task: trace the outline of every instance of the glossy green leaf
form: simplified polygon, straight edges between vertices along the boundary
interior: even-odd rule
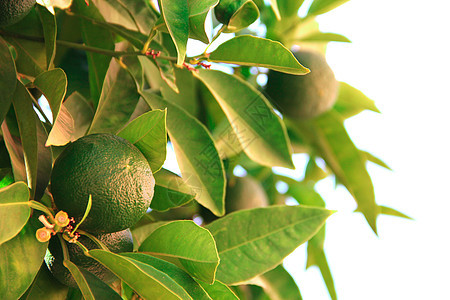
[[[161,170],[154,174],[156,185],[155,183],[154,195],[150,207],[157,211],[165,211],[169,209],[181,206],[189,202],[194,199],[196,195],[194,191],[181,177],[174,173],[165,169],[161,169]]]
[[[227,33],[236,32],[247,27],[253,23],[258,19],[259,15],[259,10],[256,4],[252,0],[247,0],[231,17],[229,21],[224,30]]]
[[[0,245],[0,272],[2,280],[0,280],[0,294],[3,299],[18,299],[28,288],[32,283],[43,261],[48,243],[42,243],[37,240],[35,235],[38,228],[43,227],[41,223],[36,218],[32,217],[21,231],[12,239]]]
[[[208,12],[210,9],[218,4],[219,0],[190,0],[188,1],[189,9],[189,15],[192,16],[203,14]]]
[[[350,0],[314,0],[309,8],[307,15],[312,16],[322,14],[334,9],[339,6],[345,3]]]
[[[325,178],[329,175],[327,171],[323,170],[322,168],[317,165],[315,157],[310,157],[306,166],[305,171],[304,181],[306,182],[310,181],[317,182]]]
[[[123,253],[123,255],[132,259],[136,261],[152,267],[158,270],[167,274],[179,287],[183,288],[186,293],[193,299],[206,299],[211,300],[205,292],[199,285],[196,281],[185,272],[174,265],[163,260],[141,253]],[[182,299],[184,298],[179,296],[180,298]]]
[[[281,15],[278,7],[277,0],[270,0],[270,4],[273,11],[278,21],[279,20],[281,19]]]
[[[14,48],[17,55],[16,62],[16,68],[19,73],[28,75],[34,77],[47,69],[47,63],[46,48],[45,44],[40,41],[36,41],[20,38],[20,35],[31,36],[39,39],[44,37],[43,28],[39,17],[36,10],[32,9],[22,20],[15,24],[7,28],[11,35],[4,35],[3,38],[9,42]]]
[[[12,181],[22,181],[26,182],[27,180],[26,171],[23,156],[23,149],[20,140],[19,136],[13,136],[12,131],[9,126],[15,125],[17,128],[17,124],[8,123],[6,120],[1,126],[3,137],[10,159],[14,180]]]
[[[13,97],[13,104],[18,124],[23,150],[23,154],[27,177],[27,182],[30,189],[31,198],[34,198],[37,180],[38,158],[38,146],[36,122],[35,123],[36,115],[33,106],[32,97],[20,81],[17,82],[16,90]]]
[[[208,88],[220,105],[223,111],[226,115],[244,151],[252,160],[266,166],[278,166],[290,168],[294,168],[291,157],[291,148],[288,136],[285,128],[280,118],[274,111],[270,103],[262,94],[249,84],[240,78],[215,70],[198,70],[200,71],[196,74]]]
[[[84,136],[92,120],[94,114],[91,107],[83,96],[77,92],[73,92],[62,104],[58,115],[53,125],[46,142],[46,146],[54,145],[58,146],[62,146],[74,141],[83,136]]]
[[[44,72],[38,75],[34,81],[34,85],[40,90],[45,97],[49,103],[53,117],[53,121],[57,118],[61,105],[66,93],[68,81],[65,73],[62,69],[58,68],[48,71]]]
[[[351,41],[346,37],[342,35],[334,33],[315,32],[308,35],[304,36],[300,38],[301,41],[314,42],[342,42],[351,43]]]
[[[217,280],[212,284],[211,285],[199,280],[197,280],[197,282],[204,290],[209,296],[212,299],[220,299],[235,300],[239,300],[239,299],[233,291],[226,285],[222,283]]]
[[[92,100],[95,106],[99,103],[102,91],[103,81],[109,79],[105,78],[110,65],[111,57],[96,53],[87,51],[86,53],[89,67],[89,72],[90,92]],[[81,19],[81,32],[84,43],[88,46],[109,50],[114,50],[114,41],[110,31],[95,24],[87,20]],[[74,12],[101,22],[105,20],[100,13],[93,1],[91,1],[89,6],[82,0],[73,1],[71,9]]]
[[[190,185],[196,193],[196,200],[201,204],[209,209],[215,214],[219,216],[224,215],[225,174],[223,164],[220,158],[211,136],[205,127],[196,119],[191,116],[181,108],[145,90],[142,94],[143,97],[153,109],[162,109],[167,108],[167,129],[176,154],[177,160],[181,170],[182,175],[186,183]]]
[[[148,35],[153,27],[157,19],[157,17],[153,11],[149,7],[148,1],[142,0],[106,0],[103,2],[109,3],[111,7],[117,9],[120,14],[125,18],[126,17],[131,18],[138,30],[146,35]],[[102,13],[104,13],[106,9],[102,9]]]
[[[319,236],[316,236],[308,242],[307,253],[308,256],[307,261],[307,268],[308,268],[314,265],[318,266],[328,291],[332,300],[337,300],[337,296],[333,278],[323,247],[323,243],[324,233],[323,234],[323,238]]]
[[[183,64],[186,54],[186,48],[188,39],[189,31],[189,8],[187,0],[159,0],[160,8],[162,14],[171,37],[176,47],[178,55],[177,56],[177,64],[181,66]]]
[[[216,275],[216,279],[226,284],[233,284],[245,281],[264,273],[280,264],[285,257],[303,243],[309,240],[323,225],[332,212],[325,209],[299,206],[270,206],[270,207],[242,210],[225,216],[205,226],[214,236],[219,254],[220,262]],[[237,231],[241,234],[236,235]]]
[[[309,70],[300,64],[289,49],[280,43],[276,41],[249,35],[239,35],[219,45],[218,48],[211,53],[208,59],[209,61],[230,63],[245,66],[253,66],[269,68],[277,71],[296,75],[307,74]],[[255,53],[254,49],[259,49]]]
[[[206,12],[200,15],[190,16],[189,21],[189,38],[195,39],[200,41],[206,44],[209,44],[209,39],[208,35],[205,30],[205,22],[208,15],[208,12]]]
[[[35,119],[36,124],[37,144],[37,170],[36,191],[33,199],[38,201],[42,198],[50,180],[50,177],[53,163],[52,158],[53,154],[52,152],[52,148],[44,145],[48,139],[48,135],[46,130],[44,126],[36,116]]]
[[[178,93],[173,90],[167,83],[162,83],[161,91],[163,98],[170,102],[174,103],[182,108],[186,111],[193,116],[197,116],[200,109],[198,101],[197,92],[197,81],[190,71],[186,69],[174,68],[175,82],[178,89]]]
[[[136,146],[144,155],[147,159],[154,174],[160,170],[166,158],[166,146],[167,142],[166,123],[166,110],[153,110],[138,117],[131,122],[124,128],[118,132],[118,136],[119,136],[127,140]]]
[[[1,77],[0,84],[0,124],[2,123],[5,116],[9,109],[11,102],[15,89],[17,81],[16,76],[16,70],[14,60],[8,47],[5,41],[0,37],[0,79]]]
[[[88,133],[115,133],[123,127],[130,118],[138,102],[139,98],[135,81],[130,75],[127,70],[122,67],[117,61],[113,59],[106,75],[98,106]]]
[[[93,300],[102,298],[106,299],[117,300],[123,299],[108,285],[102,281],[97,277],[83,268],[77,266],[69,260],[64,260],[63,264],[70,272],[74,278],[77,284],[80,289],[85,300]]]
[[[298,11],[302,4],[303,4],[304,0],[277,0],[278,9],[279,9],[282,20],[285,17],[293,17],[297,16]]]
[[[360,91],[355,88],[344,82],[340,82],[338,97],[336,102],[333,108],[340,113],[344,118],[348,118],[357,114],[365,110],[370,110],[374,112],[380,112],[375,105],[374,101],[370,99],[366,96]]]
[[[379,207],[380,209],[380,214],[391,216],[392,216],[413,220],[411,217],[399,211],[389,207],[380,205]],[[358,208],[356,211],[360,211]]]
[[[25,294],[19,300],[36,300],[40,299],[53,300],[66,300],[68,292],[68,287],[60,283],[55,278],[50,272],[44,262],[41,267],[37,275],[32,284]]]
[[[37,5],[36,8],[42,24],[46,50],[46,54],[47,68],[49,71],[53,66],[53,62],[55,57],[56,49],[56,38],[57,34],[56,21],[56,17],[45,8],[43,6]]]
[[[116,254],[102,250],[90,250],[89,255],[100,262],[107,267],[134,290],[142,297],[148,299],[191,299],[187,291],[174,279],[180,272],[184,272],[171,264],[144,254],[130,253]],[[163,271],[151,264],[163,264]],[[143,257],[148,258],[142,263]]]
[[[25,225],[29,219],[31,210],[28,204],[29,196],[29,191],[25,182],[17,182],[4,188],[0,189],[0,245],[17,235]]]
[[[343,121],[339,114],[334,111],[330,111],[308,122],[299,123],[301,131],[306,134],[322,157],[341,183],[348,189],[355,199],[359,207],[372,229],[376,234],[376,220],[379,213],[379,207],[376,205],[373,184],[369,174],[366,169],[365,158],[358,148],[357,149],[347,132],[344,126]]]
[[[370,153],[366,151],[361,151],[362,155],[366,157],[367,161],[369,161],[384,168],[388,170],[392,170],[389,165],[387,165],[384,161]]]
[[[166,224],[170,221],[157,221],[159,222],[150,221],[149,223],[145,223],[141,221],[134,225],[134,226],[131,230],[133,238],[133,242],[135,246],[135,249],[138,249],[145,239],[154,231],[161,226]]]
[[[250,281],[250,282],[258,285],[262,287],[271,300],[285,300],[283,299],[301,300],[302,298],[299,289],[294,280],[288,272],[284,269],[282,265],[280,265],[275,268],[261,275]]]
[[[187,220],[171,222],[156,229],[140,246],[139,250],[169,260],[177,265],[181,265],[191,276],[197,278],[210,284],[214,283],[216,269],[219,264],[219,258],[214,239],[209,231],[197,225],[193,221]]]

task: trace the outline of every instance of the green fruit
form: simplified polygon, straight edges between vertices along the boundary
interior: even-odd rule
[[[63,253],[59,239],[55,236],[50,240],[47,253],[45,257],[45,262],[48,268],[55,278],[63,284],[72,287],[77,287],[75,280],[63,263],[64,258]],[[117,277],[110,271],[96,260],[85,255],[80,247],[73,243],[69,243],[65,242],[68,250],[70,261],[79,267],[83,268],[90,272],[108,284],[112,283]],[[112,253],[133,252],[133,242],[131,233],[129,229],[118,232],[98,235],[96,236]],[[78,239],[79,242],[85,246],[88,250],[99,249],[98,245],[86,236],[81,235]]]
[[[338,84],[333,72],[327,63],[325,57],[320,53],[309,50],[300,50],[293,53],[299,62],[303,65],[309,68],[311,72],[305,75],[292,75],[271,70],[268,75],[268,80],[266,88],[266,92],[269,97],[275,106],[285,116],[296,119],[306,119],[313,118],[329,110],[334,104],[336,100],[338,91]]]
[[[94,233],[107,233],[119,231],[132,226],[139,220],[149,207],[153,196],[155,181],[150,167],[145,157],[135,146],[124,139],[111,134],[92,134],[81,138],[68,146],[55,161],[51,177],[51,189],[56,207],[75,219],[76,223],[80,221],[84,214],[88,203],[89,195],[92,195],[92,207],[85,221],[80,225],[80,229]]]
[[[226,194],[225,205],[226,209],[226,213],[230,213],[239,210],[255,208],[268,206],[269,202],[266,193],[260,183],[254,179],[250,177],[235,177],[229,183],[227,187]]]
[[[8,26],[18,22],[24,17],[25,17],[35,4],[37,0],[0,0],[0,27]]]
[[[221,23],[227,25],[233,15],[247,0],[221,0],[218,5],[214,8],[214,12],[217,20]]]

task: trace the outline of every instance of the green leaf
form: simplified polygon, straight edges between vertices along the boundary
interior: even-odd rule
[[[171,222],[156,229],[140,246],[139,251],[147,252],[154,256],[160,257],[181,266],[193,277],[197,278],[210,284],[214,283],[216,270],[219,263],[219,258],[214,239],[209,231],[197,225],[193,221],[187,220]]]
[[[161,89],[161,91],[163,98],[179,106],[185,110],[193,116],[197,116],[200,109],[198,101],[197,92],[197,81],[190,71],[186,69],[174,68],[175,82],[179,92],[175,92],[167,83],[163,82]]]
[[[31,210],[28,204],[29,196],[29,191],[25,182],[17,182],[4,188],[0,189],[0,245],[14,237],[20,232],[27,222],[30,216]]]
[[[138,117],[131,122],[124,128],[118,132],[118,135],[136,146],[144,155],[147,159],[149,163],[153,173],[159,172],[166,158],[166,146],[167,142],[166,123],[166,110],[153,110]]]
[[[19,22],[7,28],[9,32],[14,33],[10,36],[3,36],[14,48],[17,55],[16,62],[16,68],[19,73],[28,75],[34,77],[47,69],[47,60],[45,43],[19,38],[18,36],[22,35],[31,36],[37,38],[44,38],[41,21],[35,9],[33,9]]]
[[[2,123],[1,127],[5,145],[9,154],[12,169],[14,177],[14,181],[22,181],[26,182],[27,180],[26,171],[23,156],[23,150],[22,146],[20,142],[20,137],[11,135],[15,128],[9,128],[15,125],[17,128],[17,124],[13,123],[7,124],[10,123],[6,121]]]
[[[35,218],[30,218],[28,222],[18,235],[12,239],[0,245],[0,272],[2,280],[0,280],[0,294],[3,299],[18,299],[28,288],[32,284],[33,280],[38,272],[44,258],[48,243],[41,243],[36,238],[36,230],[43,225]]]
[[[170,221],[160,221],[156,222],[152,221],[150,223],[146,223],[141,220],[136,224],[134,226],[131,230],[133,238],[133,242],[135,246],[136,247],[133,248],[138,249],[144,240],[154,231],[161,226],[168,223]]]
[[[86,53],[89,67],[89,77],[91,96],[94,106],[97,106],[100,100],[104,80],[109,80],[104,76],[107,76],[108,67],[110,66],[111,57],[96,53],[87,51]],[[110,31],[95,24],[87,20],[81,19],[81,32],[84,43],[88,46],[95,47],[107,50],[114,50],[114,41]],[[105,20],[93,2],[91,0],[89,7],[83,0],[74,1],[70,9],[74,12],[101,22]]]
[[[210,9],[215,6],[219,3],[219,0],[190,0],[188,1],[189,9],[189,14],[190,16],[201,15],[205,13],[209,12]]]
[[[386,163],[379,158],[370,153],[366,151],[361,151],[362,155],[366,157],[367,161],[369,161],[382,167],[388,170],[392,170]]]
[[[55,57],[56,49],[56,35],[57,37],[56,19],[54,15],[48,11],[45,7],[38,5],[37,4],[36,8],[42,24],[46,50],[46,54],[47,68],[49,71],[53,66],[53,62]]]
[[[298,123],[301,133],[306,134],[318,152],[336,176],[337,179],[345,186],[355,199],[359,207],[372,229],[376,234],[376,220],[379,213],[379,207],[376,205],[373,185],[369,174],[366,169],[366,160],[362,153],[356,147],[349,136],[344,126],[343,121],[339,114],[334,111],[330,111],[308,122]]]
[[[123,127],[130,118],[138,102],[139,98],[135,81],[130,75],[127,70],[122,67],[117,61],[113,59],[106,75],[98,106],[88,133],[115,133]]]
[[[20,81],[17,82],[16,90],[13,97],[13,103],[23,148],[23,156],[26,170],[28,186],[31,190],[30,194],[32,199],[35,196],[37,180],[38,158],[38,150],[37,129],[35,120],[37,117],[33,108],[32,97]]]
[[[53,121],[57,118],[60,108],[65,96],[67,88],[67,78],[65,73],[62,69],[58,68],[48,71],[44,72],[38,75],[34,81],[34,85],[40,90],[45,97],[49,103],[53,117]]]
[[[340,82],[339,92],[338,95],[337,100],[333,108],[340,113],[344,118],[348,118],[357,114],[365,110],[370,110],[374,112],[380,112],[375,105],[374,101],[370,99],[366,96],[360,91],[344,82]]]
[[[333,278],[324,252],[323,247],[318,247],[313,243],[309,241],[307,249],[308,256],[307,263],[307,268],[314,265],[318,266],[321,273],[330,295],[331,299],[337,300],[337,296],[336,292]]]
[[[239,299],[233,291],[226,285],[222,283],[217,280],[212,284],[211,285],[199,280],[196,280],[197,282],[204,290],[209,296],[212,299],[220,299],[239,300]]]
[[[134,23],[138,30],[148,36],[156,21],[157,17],[153,11],[149,8],[148,1],[142,0],[108,0],[104,2],[110,3],[111,6],[119,10],[120,8],[121,15],[124,16],[131,17]],[[101,11],[105,13],[105,9]]]
[[[197,194],[196,199],[199,203],[211,210],[215,214],[219,216],[224,215],[225,174],[222,160],[220,158],[211,136],[205,127],[196,119],[191,116],[181,108],[147,91],[143,91],[142,96],[153,109],[162,109],[167,108],[167,129],[184,179],[194,190]]]
[[[189,9],[187,0],[160,0],[159,2],[162,15],[164,19],[169,32],[176,47],[178,55],[177,56],[177,64],[181,66],[185,59],[186,53],[186,49],[189,33]]]
[[[314,42],[342,42],[351,43],[351,41],[346,37],[342,35],[334,33],[314,32],[310,34],[300,38],[301,41]]]
[[[179,176],[172,172],[165,169],[161,169],[161,170],[154,174],[156,185],[155,183],[154,195],[150,207],[155,210],[160,211],[166,211],[172,208],[178,207],[183,205],[189,202],[195,198],[195,193],[193,189]]]
[[[102,298],[106,299],[117,300],[123,299],[108,285],[102,281],[97,277],[83,268],[77,266],[69,260],[64,260],[63,264],[70,272],[74,278],[83,295],[84,299],[89,300],[93,300]]]
[[[299,206],[270,206],[270,207],[242,210],[225,216],[205,226],[214,236],[219,254],[220,262],[216,275],[216,279],[226,284],[234,284],[245,281],[270,270],[279,265],[286,256],[317,233],[332,212],[324,209]]]
[[[277,0],[270,0],[270,4],[273,11],[278,21],[279,20],[281,19],[281,15],[278,7]]]
[[[308,16],[313,16],[325,13],[336,8],[341,5],[345,3],[350,0],[314,0],[309,8],[307,15]]]
[[[284,269],[282,265],[280,265],[275,268],[265,273],[250,281],[250,282],[258,285],[262,287],[271,300],[282,300],[286,299],[295,300],[301,300],[302,298],[299,289],[294,280],[288,272]]]
[[[263,67],[290,74],[299,75],[307,74],[309,70],[300,64],[289,49],[280,43],[276,41],[249,35],[240,35],[229,40],[223,43],[215,50],[209,56],[208,60],[214,62],[222,62],[247,66]],[[258,48],[258,51],[253,51]]]
[[[248,0],[232,15],[227,25],[224,30],[225,33],[229,33],[236,32],[247,27],[253,23],[258,19],[259,15],[259,10],[256,4],[252,0]]]
[[[287,17],[292,17],[292,16],[296,17],[299,9],[303,3],[305,1],[303,0],[277,0],[277,3],[280,14],[282,18]]]
[[[66,297],[68,294],[68,287],[60,283],[55,278],[50,272],[44,262],[41,267],[35,279],[32,284],[28,290],[19,300],[34,300],[38,299],[55,300],[60,300],[67,299]]]
[[[209,44],[209,38],[205,30],[205,22],[208,15],[208,12],[206,12],[200,15],[190,16],[189,19],[189,38],[195,39],[200,41],[206,44]]]
[[[286,129],[281,121],[280,117],[276,114],[268,100],[259,92],[248,83],[238,77],[214,70],[200,70],[196,74],[207,87],[217,100],[228,119],[244,151],[250,158],[256,162],[266,166],[279,166],[294,169],[291,157],[291,148]]]
[[[15,65],[14,60],[8,47],[5,41],[0,37],[0,79],[1,77],[0,84],[0,125],[3,121],[3,120],[9,109],[11,102],[16,86],[17,81],[16,76],[16,69]]]
[[[53,157],[52,148],[44,145],[48,139],[48,135],[46,130],[44,126],[37,117],[35,117],[37,136],[37,171],[36,190],[35,195],[33,199],[38,201],[42,198],[50,180],[50,177],[53,163],[52,158]]]
[[[409,217],[410,216],[404,214],[401,212],[389,207],[384,206],[380,206],[381,212],[382,214],[387,215],[399,217],[411,220],[413,220],[413,218]]]
[[[89,255],[103,264],[114,273],[134,290],[142,297],[146,299],[191,299],[187,291],[176,281],[177,277],[184,277],[184,279],[190,278],[184,271],[169,263],[144,254],[132,253],[123,253],[122,255],[116,254],[102,250],[90,250]]]
[[[61,146],[65,145],[70,142],[72,142],[85,135],[88,128],[91,123],[94,114],[91,107],[82,95],[77,92],[73,92],[62,104],[60,110],[52,127],[45,145],[48,146],[52,145]]]

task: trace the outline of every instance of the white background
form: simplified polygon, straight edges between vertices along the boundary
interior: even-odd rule
[[[321,30],[343,34],[351,40],[351,44],[331,43],[328,49],[327,58],[338,80],[344,81],[358,88],[375,101],[382,114],[367,112],[346,121],[346,127],[357,146],[381,158],[391,166],[393,173],[373,165],[368,168],[374,182],[377,203],[395,208],[415,219],[411,221],[393,217],[383,216],[378,218],[379,237],[374,235],[360,214],[351,213],[355,206],[354,202],[342,187],[335,190],[331,182],[326,181],[319,184],[318,189],[327,202],[327,208],[339,210],[327,222],[326,254],[334,277],[338,298],[345,300],[450,299],[449,286],[450,253],[449,222],[450,201],[449,190],[450,148],[449,144],[450,82],[450,38],[450,2],[443,0],[381,0],[375,1],[353,0],[318,18]],[[299,247],[285,262],[285,266],[297,281],[305,300],[330,299],[317,268],[313,267],[305,271],[305,247]]]

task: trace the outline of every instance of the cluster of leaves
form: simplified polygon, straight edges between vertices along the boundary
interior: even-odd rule
[[[307,69],[298,63],[288,48],[294,45],[308,45],[323,50],[329,41],[349,42],[343,35],[319,32],[315,17],[340,5],[347,0],[314,0],[304,18],[296,15],[303,2],[299,0],[245,1],[225,25],[208,16],[220,0],[160,0],[156,2],[141,0],[74,0],[68,9],[55,9],[55,15],[39,4],[19,23],[0,29],[0,276],[0,293],[4,299],[81,299],[94,299],[99,295],[120,299],[132,299],[136,292],[140,297],[152,299],[301,299],[299,289],[282,265],[283,259],[301,244],[308,242],[308,266],[319,265],[332,298],[337,298],[323,248],[325,236],[324,223],[331,212],[325,209],[325,202],[314,188],[315,183],[331,175],[349,191],[375,233],[378,213],[400,215],[397,211],[376,205],[371,179],[366,169],[367,160],[387,167],[382,161],[354,146],[343,125],[344,120],[364,110],[378,111],[373,102],[356,89],[341,82],[337,103],[332,110],[313,120],[301,121],[281,118],[264,95],[255,78],[269,69],[299,75],[307,73]],[[48,245],[35,240],[39,210],[53,210],[49,180],[53,162],[67,144],[87,134],[107,132],[119,135],[137,146],[150,162],[156,181],[155,193],[150,212],[132,228],[136,252],[116,254],[100,249],[85,252],[115,273],[120,280],[118,285],[108,286],[93,275],[67,260],[65,264],[79,284],[79,290],[62,286],[48,272],[42,262]],[[238,164],[265,187],[271,206],[225,214],[225,193],[227,182]],[[310,155],[303,182],[276,174],[271,167],[293,168],[292,150]],[[162,167],[166,157],[167,136],[175,152],[182,177]],[[194,57],[186,57],[189,38],[205,43],[205,52]],[[235,33],[233,37],[208,54],[208,46],[222,33]],[[265,25],[265,36],[260,36],[247,27],[256,21]],[[217,220],[198,226],[192,219],[210,214]],[[277,182],[285,182],[289,188],[284,194],[276,190]],[[286,197],[294,198],[299,205],[285,206]],[[205,29],[208,22],[213,24],[215,37]],[[229,67],[230,72],[215,70],[216,64]],[[317,159],[323,159],[327,167],[319,167]],[[49,113],[42,106],[49,104]]]

